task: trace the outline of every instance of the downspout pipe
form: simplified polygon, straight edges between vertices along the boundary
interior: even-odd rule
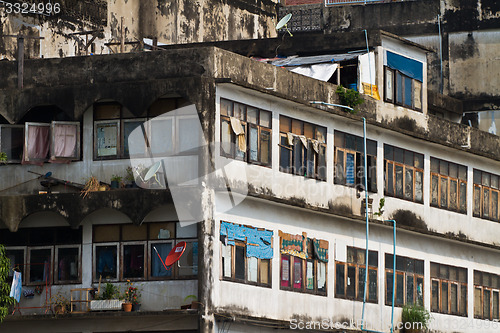
[[[364,174],[365,206],[366,230],[366,241],[365,264],[365,281],[364,285],[363,306],[362,311],[361,330],[366,332],[381,333],[383,332],[369,330],[364,328],[364,320],[366,301],[367,294],[369,263],[368,264],[369,251],[368,247],[369,243],[369,226],[368,203],[367,169],[367,157],[366,130],[366,119],[367,118],[363,117],[363,132],[364,154],[364,169],[363,176]],[[394,325],[394,312],[395,290],[395,281],[396,259],[396,220],[387,220],[387,222],[393,222],[393,287],[391,317],[391,328],[390,332],[393,333]]]

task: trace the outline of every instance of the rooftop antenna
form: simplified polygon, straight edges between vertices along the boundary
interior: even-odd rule
[[[293,37],[292,33],[289,30],[287,26],[287,24],[290,20],[292,16],[292,13],[288,13],[290,14],[285,15],[278,23],[276,26],[276,30],[278,31],[283,28],[285,28],[287,32],[288,32],[291,37]]]

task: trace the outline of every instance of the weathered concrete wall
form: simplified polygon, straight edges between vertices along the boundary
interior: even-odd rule
[[[97,2],[66,0],[61,2],[61,14],[49,16],[29,14],[8,14],[2,10],[0,14],[0,34],[16,35],[20,33],[30,36],[43,37],[43,40],[31,40],[26,47],[26,58],[44,57],[49,58],[91,54],[91,47],[85,52],[85,45],[93,35],[75,34],[84,31],[103,31],[97,33],[94,42],[95,54],[106,54],[120,52],[120,45],[113,45],[107,48],[106,43],[119,43],[121,38],[121,23],[123,18],[125,42],[139,42],[144,38],[157,39],[158,43],[170,44],[273,37],[277,34],[273,28],[276,22],[276,0],[232,1],[203,0],[195,2],[187,0],[164,1],[114,0],[101,0]],[[16,60],[17,44],[14,38],[4,38],[0,43],[0,59]],[[138,43],[125,45],[124,52],[140,51],[141,47]]]

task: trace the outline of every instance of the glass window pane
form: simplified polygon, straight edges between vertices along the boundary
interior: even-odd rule
[[[281,258],[281,286],[284,287],[290,287],[290,258],[291,257],[282,255]]]
[[[431,172],[435,173],[439,173],[439,160],[435,158],[431,157],[430,162],[431,168]]]
[[[386,68],[385,73],[385,98],[390,101],[393,101],[393,94],[394,96],[393,87],[393,71]]]
[[[407,275],[406,278],[406,304],[413,304],[414,302],[414,276],[412,275]]]
[[[485,172],[482,172],[482,185],[486,186],[490,186],[490,174]]]
[[[498,220],[498,192],[494,191],[492,191],[491,194],[491,217],[496,220]]]
[[[423,169],[424,167],[423,160],[424,158],[422,154],[415,153],[414,156],[414,167],[416,168]]]
[[[467,167],[463,166],[459,166],[459,178],[462,180],[467,181]]]
[[[459,195],[459,211],[463,213],[466,213],[467,211],[467,183],[463,182],[460,182]]]
[[[479,318],[483,317],[482,316],[482,289],[480,288],[474,288],[474,317]]]
[[[491,175],[491,187],[492,187],[496,189],[498,189],[498,176],[494,175]]]
[[[300,121],[295,119],[292,119],[292,133],[298,135],[302,135],[303,127],[303,122]]]
[[[144,277],[144,264],[145,260],[144,249],[144,245],[140,244],[141,245],[123,245],[123,278],[139,278]]]
[[[431,263],[430,268],[431,273],[431,277],[439,278],[439,273],[440,265],[435,263]]]
[[[199,118],[196,116],[178,118],[178,131],[176,135],[176,152],[183,152],[194,151],[201,146],[200,136],[201,130]]]
[[[175,236],[175,224],[176,223],[173,222],[169,223],[150,223],[149,226],[149,239],[151,240],[162,239],[167,239],[174,238]]]
[[[30,254],[29,271],[30,277],[29,282],[44,282],[51,277],[51,267],[52,253],[51,249],[31,249]]]
[[[220,109],[221,115],[232,116],[232,102],[221,98],[220,103]]]
[[[116,156],[118,153],[118,122],[113,122],[111,123],[101,123],[95,125],[96,137],[96,141],[97,157]]]
[[[393,273],[391,272],[386,272],[386,304],[392,304],[393,285]]]
[[[373,269],[369,269],[369,274],[368,299],[374,302],[378,302],[377,291],[377,270]]]
[[[314,290],[314,267],[314,263],[310,261],[307,261],[306,264],[306,289],[310,290]]]
[[[178,276],[193,276],[198,274],[198,241],[186,241],[186,248],[184,253],[177,263],[179,263],[178,272]]]
[[[417,171],[415,173],[415,201],[418,202],[423,202],[423,172]]]
[[[423,278],[417,278],[417,285],[416,289],[417,301],[417,305],[423,306]]]
[[[138,226],[134,224],[128,224],[126,225],[122,225],[122,241],[146,240],[147,238],[147,225],[145,224]]]
[[[258,161],[258,139],[259,141],[258,128],[256,127],[250,126],[248,136],[249,136],[248,140],[249,144],[248,150],[250,162],[251,161],[255,162]]]
[[[406,167],[405,168],[405,182],[404,197],[409,200],[413,200],[413,169]]]
[[[347,153],[346,156],[346,185],[354,185],[355,181],[355,155],[351,153]]]
[[[24,274],[25,274],[24,270],[25,266],[24,265],[24,250],[20,249],[20,250],[7,249],[5,250],[6,256],[10,261],[10,267],[8,273],[8,277],[12,279],[13,273],[13,269],[15,268],[21,272],[23,278]],[[11,279],[8,280],[11,281]]]
[[[476,216],[480,216],[481,210],[481,188],[478,186],[474,186],[474,207],[473,214]]]
[[[398,197],[403,197],[403,167],[398,165],[396,165],[395,168],[395,174],[396,182],[395,187],[396,191],[395,195]]]
[[[235,278],[237,279],[244,280],[245,278],[245,247],[241,246],[235,246]]]
[[[94,107],[94,120],[109,119],[119,119],[120,117],[121,105],[116,103],[104,103],[102,104],[95,104]]]
[[[347,271],[347,284],[346,296],[349,298],[353,298],[355,297],[356,279],[356,268],[352,266],[348,266]]]
[[[439,272],[440,278],[447,279],[449,278],[449,266],[444,265],[440,265],[439,268]]]
[[[280,137],[281,142],[280,153],[280,171],[285,172],[290,172],[291,164],[291,159],[292,151],[286,147],[288,147],[288,140],[286,136],[286,135]]]
[[[258,269],[258,259],[254,257],[248,257],[247,260],[247,273],[248,281],[256,283],[258,278],[258,273],[257,275]]]
[[[449,269],[449,280],[456,281],[458,281],[458,269],[459,268],[450,266]]]
[[[172,248],[172,243],[157,243],[151,244],[151,250],[150,248],[151,258],[151,277],[168,277],[172,276],[172,269],[168,270],[167,271],[160,260],[160,256],[164,260],[170,252]]]
[[[369,258],[368,262],[369,266],[379,267],[378,266],[378,252],[374,251],[369,251]]]
[[[460,288],[460,299],[459,310],[459,314],[466,315],[467,313],[467,285],[461,285]]]
[[[489,217],[489,210],[490,204],[489,200],[490,194],[490,190],[486,188],[483,188],[483,203],[482,210],[483,208],[482,215],[484,217]]]
[[[66,248],[58,248],[57,251],[57,281],[75,281],[79,280],[79,264],[80,260],[79,253],[79,248],[75,247],[70,247]]]
[[[385,144],[384,145],[384,159],[393,160],[394,160],[393,151],[393,146],[392,146]]]
[[[403,274],[397,274],[396,277],[396,304],[401,306],[404,305],[404,285],[405,283]]]
[[[150,145],[151,153],[157,155],[164,155],[173,153],[173,118],[159,117],[150,120],[150,131],[148,134],[150,141]]]
[[[317,290],[319,291],[326,292],[326,272],[327,266],[326,268],[326,263],[322,262],[317,262],[317,267],[318,271],[317,276]]]
[[[456,180],[450,180],[450,203],[449,208],[455,210],[459,209],[458,208],[458,204],[457,189],[457,185],[458,185]]]
[[[261,130],[260,135],[260,162],[265,165],[270,165],[271,161],[271,132],[265,130]]]
[[[415,272],[418,274],[423,275],[424,273],[424,261],[422,260],[415,260]]]
[[[336,290],[335,292],[337,297],[340,296],[344,296],[345,294],[345,272],[344,274],[345,269],[345,265],[337,263],[336,266],[336,277],[335,282]]]
[[[129,157],[129,137],[136,128],[139,132],[141,130],[140,127],[144,122],[145,121],[124,121],[123,124],[123,145],[124,157]],[[144,149],[142,152],[136,151],[132,151],[133,155],[141,153],[144,154],[145,152],[146,147],[144,145]]]
[[[413,94],[412,79],[408,77],[404,77],[404,91],[405,89],[404,96],[404,105],[410,107],[412,107],[413,103]]]
[[[386,190],[389,195],[394,195],[394,183],[393,170],[394,166],[392,163],[388,163],[386,172],[387,182]]]
[[[110,279],[117,279],[117,245],[110,245],[108,246],[95,246],[95,262],[96,266],[95,277],[98,281],[102,277],[103,280]]]
[[[321,143],[326,143],[326,127],[316,126],[315,127],[316,131],[315,135],[316,135],[315,139],[317,140]]]
[[[233,107],[234,113],[234,117],[243,121],[246,121],[245,117],[246,115],[246,106],[243,104],[237,103],[235,102]]]
[[[296,289],[302,289],[303,282],[302,265],[302,259],[295,257],[293,257],[293,263],[294,261],[293,270],[293,287]]]
[[[364,265],[366,262],[366,255],[365,250],[359,249],[356,252],[356,259],[355,259],[357,264],[359,264]]]
[[[448,206],[448,179],[446,178],[441,178],[440,181],[440,207],[445,208],[449,207]]]
[[[280,116],[279,120],[280,126],[280,132],[286,133],[291,132],[291,119],[287,117],[283,116]]]
[[[23,148],[24,144],[24,129],[21,127],[4,127],[0,125],[0,151],[1,151],[7,154],[7,160],[18,161],[22,159]]]
[[[194,223],[193,223],[176,222],[176,237],[179,238],[196,238],[198,234],[197,231],[198,224]]]
[[[439,281],[434,280],[432,281],[431,300],[431,311],[438,312],[439,310]]]
[[[344,151],[337,149],[336,152],[336,160],[334,172],[334,179],[336,184],[343,184],[345,183],[344,162]]]
[[[414,106],[415,108],[420,110],[422,107],[421,97],[422,91],[422,83],[416,80],[411,80],[413,81],[414,89],[413,98],[414,96]]]
[[[312,124],[308,123],[304,123],[304,135],[309,139],[314,139],[314,126]]]
[[[357,298],[358,300],[362,300],[364,297],[365,276],[365,268],[361,267],[359,267],[358,270],[358,280],[357,278],[358,286],[358,291]]]
[[[221,119],[221,153],[224,155],[229,155],[231,154],[231,150],[232,132],[229,120],[223,119]]]
[[[221,246],[222,258],[222,273],[223,277],[231,278],[232,276],[232,250],[233,246],[229,245],[226,245],[222,244]]]
[[[396,103],[401,104],[403,103],[403,78],[401,74],[397,71],[396,72],[396,84],[395,82],[396,88]]]
[[[449,300],[448,293],[448,283],[446,282],[441,282],[441,311],[445,313],[448,313],[449,311],[448,304]]]
[[[481,185],[481,171],[474,169],[473,172],[473,180],[474,184]]]
[[[257,124],[258,124],[258,109],[257,109],[253,107],[248,107],[247,110],[247,119],[248,123]]]
[[[492,319],[500,319],[499,316],[499,292],[497,291],[493,291],[492,306]]]
[[[483,290],[483,318],[488,319],[490,319],[490,297],[491,295],[490,290]]]
[[[270,259],[261,259],[260,262],[260,266],[259,273],[260,283],[265,284],[270,284],[269,278],[270,268]]]
[[[454,178],[458,178],[458,165],[454,163],[449,163],[449,176]]]
[[[442,175],[447,176],[448,174],[448,169],[449,163],[441,160],[440,163],[439,173]]]
[[[459,282],[467,283],[467,269],[463,268],[459,268],[459,272],[458,270],[459,276]]]
[[[268,111],[260,110],[260,125],[265,127],[270,128],[272,127],[272,116],[271,118],[272,113]]]
[[[451,284],[450,293],[450,299],[451,297],[450,303],[450,307],[451,313],[458,313],[458,285],[454,284]]]
[[[395,161],[399,163],[404,163],[404,150],[399,148],[394,148],[394,161]]]
[[[318,162],[318,171],[319,179],[324,180],[326,180],[327,174],[326,155],[326,146],[324,145],[320,145],[319,149]]]
[[[404,152],[404,164],[409,166],[413,166],[414,164],[414,153],[410,151],[406,150]]]

